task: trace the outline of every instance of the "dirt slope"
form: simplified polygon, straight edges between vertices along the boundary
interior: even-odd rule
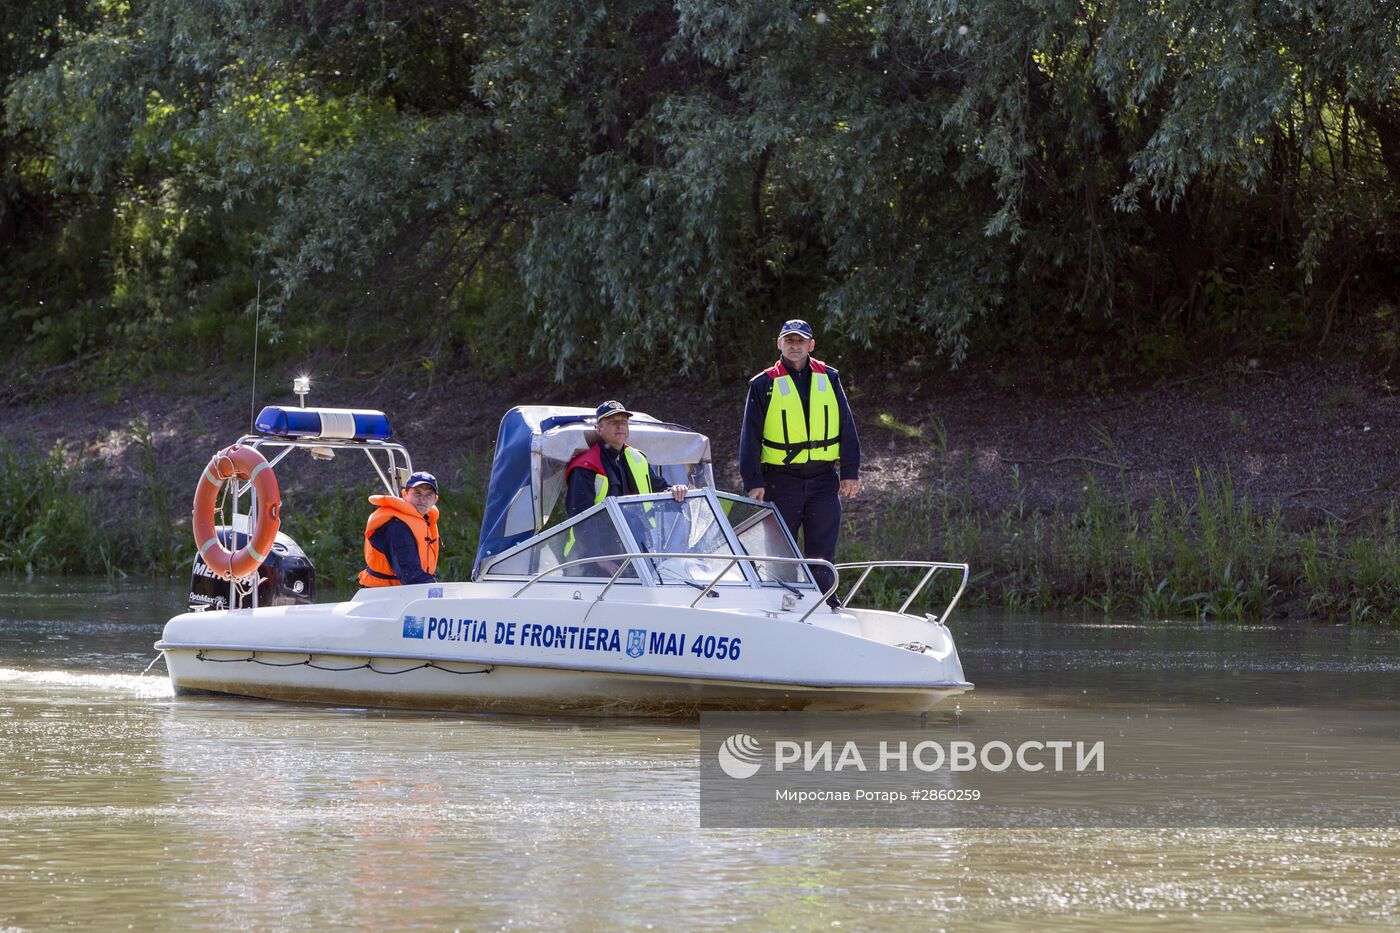
[[[958,494],[978,508],[999,509],[1015,496],[1014,469],[1027,505],[1049,508],[1073,502],[1088,471],[1116,488],[1122,475],[1134,500],[1147,500],[1173,483],[1190,489],[1195,467],[1232,475],[1236,490],[1260,505],[1280,502],[1293,522],[1306,523],[1328,516],[1352,521],[1394,504],[1400,456],[1400,401],[1384,377],[1350,364],[1295,360],[1211,366],[1155,384],[1144,383],[1092,394],[1049,385],[1032,368],[1021,374],[1008,364],[967,366],[956,372],[922,370],[916,380],[852,367],[842,369],[865,445],[864,493],[851,518],[883,498],[922,488]],[[401,369],[384,376],[353,379],[330,374],[318,377],[310,404],[384,409],[419,466],[452,475],[463,453],[487,460],[501,414],[513,403],[593,404],[611,396],[659,417],[690,425],[712,436],[719,485],[738,489],[736,450],[744,380],[730,386],[677,390],[676,380],[605,377],[569,389],[524,376],[508,382]],[[88,455],[93,482],[116,509],[125,496],[146,496],[150,481],[136,426],[149,425],[158,478],[180,502],[212,452],[237,437],[249,422],[248,385],[202,377],[171,381],[172,388],[66,393],[60,379],[7,384],[0,392],[0,434],[13,444],[60,445],[70,459]],[[257,403],[292,403],[291,374],[266,373]],[[451,494],[484,495],[484,475],[475,487]]]

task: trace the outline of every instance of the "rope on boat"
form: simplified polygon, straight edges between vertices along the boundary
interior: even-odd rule
[[[372,659],[360,665],[341,667],[334,667],[312,663],[315,655],[309,653],[306,660],[289,662],[272,662],[257,657],[255,652],[246,657],[238,658],[208,658],[202,649],[196,653],[196,659],[213,663],[252,663],[272,667],[284,667],[305,666],[319,671],[341,672],[365,669],[378,674],[394,675],[432,668],[457,675],[486,674],[492,673],[495,667],[489,666],[479,670],[458,670],[443,666],[435,661],[427,661],[419,665],[398,670],[386,670],[375,667]]]

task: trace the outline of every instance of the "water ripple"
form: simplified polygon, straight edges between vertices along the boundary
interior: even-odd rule
[[[162,675],[77,673],[57,670],[20,670],[0,667],[0,685],[9,684],[52,687],[67,689],[92,690],[104,693],[117,693],[124,696],[147,698],[168,698],[174,695],[169,679]]]

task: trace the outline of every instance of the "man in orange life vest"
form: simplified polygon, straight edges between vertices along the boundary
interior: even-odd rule
[[[642,452],[627,445],[632,414],[619,401],[609,400],[598,406],[595,413],[599,440],[568,463],[565,473],[567,490],[565,504],[567,514],[571,517],[602,501],[607,497],[669,491],[677,502],[684,500],[688,487],[684,485],[666,486],[665,480],[649,464]]]
[[[434,582],[440,544],[437,526],[438,482],[431,473],[419,471],[410,475],[399,497],[383,495],[369,496],[369,502],[377,508],[367,521],[364,549],[365,569],[358,575],[361,587],[380,587]]]
[[[748,497],[774,503],[795,538],[802,529],[804,557],[834,561],[841,514],[840,496],[852,498],[859,494],[860,445],[853,417],[836,369],[810,356],[816,345],[811,325],[801,319],[784,322],[777,343],[781,359],[750,379],[740,441],[740,471]],[[824,591],[834,580],[826,568],[814,568],[815,582]],[[834,610],[840,606],[835,594],[828,600]]]

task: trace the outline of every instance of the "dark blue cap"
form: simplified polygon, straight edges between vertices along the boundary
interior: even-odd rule
[[[439,491],[438,486],[438,482],[433,474],[423,471],[419,471],[411,474],[405,484],[405,489],[407,489],[422,485],[426,485],[431,487],[435,493]]]
[[[800,334],[808,339],[814,339],[814,333],[810,324],[804,320],[798,319],[794,319],[788,321],[783,324],[779,335],[779,339],[789,334]]]
[[[595,414],[597,420],[616,415],[626,415],[630,417],[633,413],[626,409],[624,405],[619,401],[615,400],[608,400],[597,407]]]

